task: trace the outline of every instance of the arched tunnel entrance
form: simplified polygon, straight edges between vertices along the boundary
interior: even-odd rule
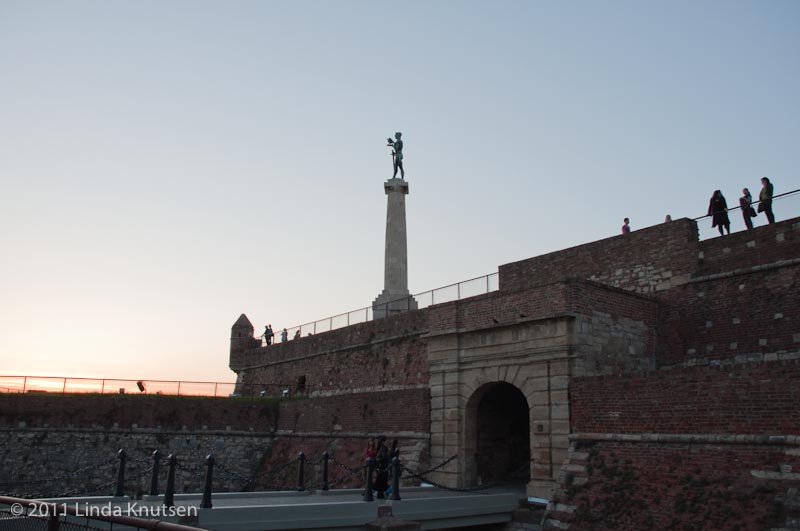
[[[529,408],[526,396],[516,387],[503,381],[486,385],[473,395],[473,406],[470,412],[473,417],[475,430],[470,430],[475,438],[470,445],[475,449],[475,482],[480,484],[499,483],[525,483],[529,480],[530,468],[530,433]]]

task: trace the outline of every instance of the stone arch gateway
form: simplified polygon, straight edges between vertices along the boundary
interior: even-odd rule
[[[437,471],[434,480],[452,487],[472,487],[482,482],[514,480],[514,473],[526,459],[529,463],[529,473],[520,472],[518,478],[527,479],[527,491],[530,496],[549,498],[557,480],[559,466],[567,456],[569,429],[568,385],[574,320],[570,315],[546,319],[522,320],[512,324],[480,330],[453,331],[428,335],[428,355],[430,370],[431,410],[431,466],[453,459]],[[515,427],[505,429],[505,434],[523,440],[528,447],[519,450],[519,442],[507,446],[514,456],[500,464],[491,465],[485,453],[499,442],[481,433],[482,426],[494,429],[485,419],[499,408],[508,409],[498,421],[515,422]],[[527,412],[527,419],[518,419]],[[521,428],[528,432],[520,435]]]

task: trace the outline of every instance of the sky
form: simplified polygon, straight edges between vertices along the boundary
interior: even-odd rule
[[[800,3],[794,0],[642,1],[288,1],[0,1],[0,375],[43,375],[231,382],[236,375],[227,368],[230,326],[245,312],[260,333],[267,322],[278,330],[369,305],[382,289],[386,200],[382,183],[393,175],[387,136],[403,131],[406,175],[409,287],[413,294],[496,271],[498,265],[619,234],[623,217],[629,217],[634,230],[672,218],[704,216],[713,190],[720,189],[733,207],[745,186],[757,197],[760,176],[770,176],[778,193],[800,188]],[[778,220],[800,215],[800,198],[774,203]],[[708,219],[700,221],[702,239],[714,236]],[[739,212],[731,213],[733,231],[744,229]]]

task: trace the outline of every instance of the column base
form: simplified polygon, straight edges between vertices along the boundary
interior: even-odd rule
[[[372,303],[373,314],[373,318],[377,319],[400,313],[418,309],[418,303],[410,293],[387,292],[385,289]]]

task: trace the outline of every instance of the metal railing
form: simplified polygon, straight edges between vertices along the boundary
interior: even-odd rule
[[[420,293],[386,302],[379,305],[365,307],[311,322],[287,328],[287,340],[329,331],[360,323],[366,322],[389,315],[415,309],[421,309],[437,304],[445,303],[491,292],[499,289],[499,275],[497,272],[463,281]],[[281,343],[281,329],[274,329],[273,343]]]
[[[800,189],[796,189],[791,191],[780,194],[773,196],[772,201],[788,198],[800,193]],[[699,217],[692,218],[693,221],[696,221],[710,217],[712,217],[712,214],[707,214]],[[731,207],[727,209],[727,212],[733,212],[731,211],[741,210],[741,206],[737,205],[738,206]],[[762,202],[759,200],[751,202],[750,205],[755,208]]]
[[[106,394],[148,394],[186,396],[222,397],[233,396],[264,397],[277,397],[286,398],[306,395],[311,392],[311,386],[304,384],[274,383],[252,383],[185,381],[167,381],[163,380],[95,378],[28,376],[12,376],[0,375],[0,393],[57,394],[78,394],[83,393]]]

